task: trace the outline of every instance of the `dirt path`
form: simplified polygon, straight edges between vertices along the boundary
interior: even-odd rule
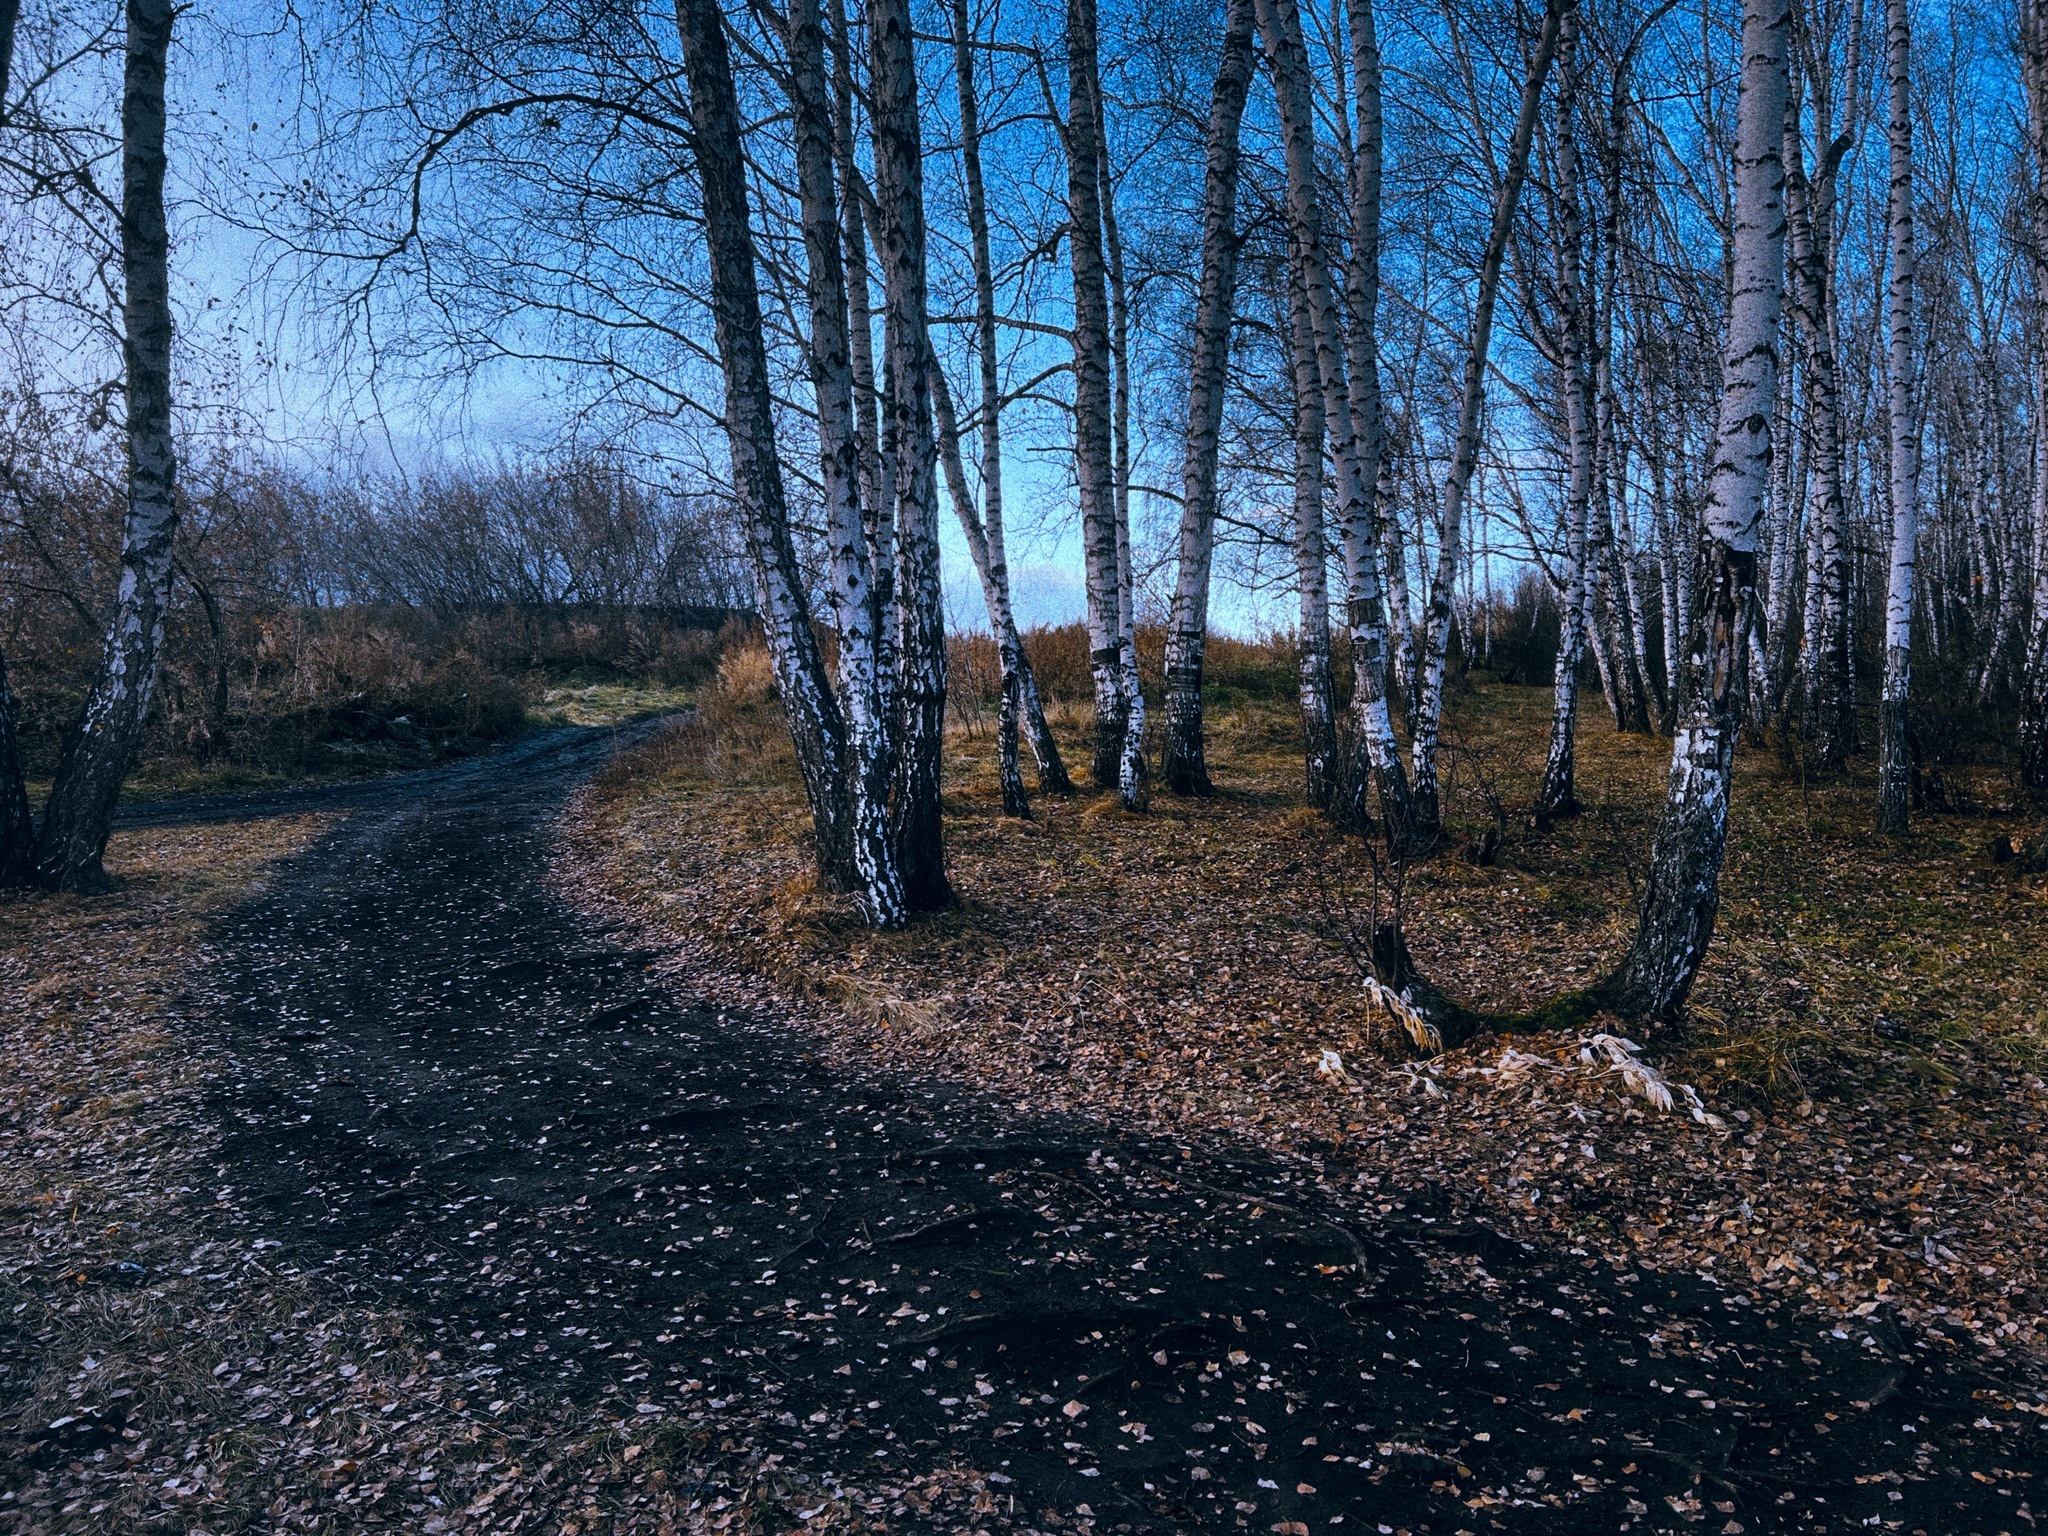
[[[793,1025],[714,1012],[659,985],[637,953],[550,894],[551,826],[568,791],[611,747],[602,733],[556,733],[479,764],[354,790],[351,819],[220,927],[207,983],[230,1072],[215,1097],[228,1134],[219,1184],[309,1272],[408,1309],[447,1360],[476,1375],[478,1408],[518,1390],[565,1395],[757,1458],[802,1489],[888,1489],[951,1468],[983,1478],[975,1520],[902,1512],[890,1528],[1311,1531],[1919,1530],[1943,1536],[2031,1527],[2048,1430],[1954,1357],[1859,1324],[1841,1331],[1691,1279],[1635,1274],[1432,1219],[1427,1190],[1385,1213],[1337,1205],[1311,1165],[1131,1139],[1104,1125],[1030,1117],[943,1085],[827,1073]]]

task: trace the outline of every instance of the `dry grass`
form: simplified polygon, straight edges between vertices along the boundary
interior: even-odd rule
[[[1071,1107],[1161,1128],[1200,1128],[1330,1158],[1367,1201],[1432,1188],[1504,1225],[1628,1262],[1672,1265],[1976,1337],[1990,1350],[2040,1350],[2043,1131],[2048,1089],[2035,1072],[2048,1031],[2048,885],[2011,880],[1984,852],[2015,817],[1922,817],[1906,841],[1869,833],[1870,786],[1860,778],[1813,786],[1762,751],[1741,757],[1721,931],[1697,991],[1692,1035],[1663,1051],[1672,1078],[1698,1084],[1722,1127],[1649,1110],[1611,1074],[1576,1065],[1577,1038],[1516,1041],[1566,1070],[1498,1071],[1499,1043],[1416,1064],[1363,987],[1345,940],[1390,888],[1355,843],[1335,837],[1299,805],[1298,740],[1290,709],[1247,700],[1217,715],[1210,752],[1221,795],[1204,803],[1156,796],[1149,814],[1128,817],[1107,800],[1038,801],[1032,822],[1003,819],[987,739],[959,732],[948,746],[948,855],[962,904],[899,935],[874,935],[811,879],[803,810],[771,705],[724,703],[608,779],[579,851],[585,882],[653,926],[839,1008],[832,1049],[983,1083],[1023,1107]],[[1513,815],[1499,861],[1484,868],[1449,854],[1406,876],[1401,894],[1416,957],[1454,995],[1520,1007],[1596,977],[1619,954],[1663,784],[1669,743],[1618,736],[1589,713],[1579,749],[1584,816],[1540,833]],[[1484,686],[1458,699],[1449,750],[1454,818],[1468,833],[1532,798],[1547,723],[1548,691]],[[1054,722],[1080,762],[1085,713],[1059,707]],[[1316,1071],[1323,1050],[1338,1051],[1350,1081]]]

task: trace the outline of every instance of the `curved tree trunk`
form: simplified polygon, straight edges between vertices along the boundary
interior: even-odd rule
[[[1741,723],[1756,565],[1757,527],[1769,490],[1779,326],[1783,298],[1786,176],[1783,158],[1790,12],[1787,0],[1743,0],[1741,83],[1737,110],[1735,272],[1731,294],[1717,442],[1710,482],[1698,650],[1683,670],[1683,696],[1664,811],[1654,841],[1636,938],[1622,966],[1602,989],[1610,1006],[1633,1017],[1673,1018],[1683,1006],[1710,943],[1718,908],[1735,742]]]
[[[1191,347],[1178,563],[1165,666],[1165,737],[1161,778],[1178,795],[1212,794],[1206,759],[1202,683],[1217,495],[1219,436],[1228,376],[1228,358],[1239,243],[1234,224],[1240,161],[1240,126],[1253,72],[1253,0],[1227,0],[1222,48],[1209,111],[1204,184],[1200,285]]]
[[[1044,722],[1035,684],[1016,624],[999,548],[977,515],[960,448],[960,430],[950,389],[942,368],[934,357],[930,375],[937,422],[941,463],[951,498],[979,578],[998,651],[1002,691],[998,724],[999,740],[1007,734],[1007,750],[999,746],[999,774],[1005,815],[1029,819],[1031,809],[1021,779],[1017,749],[1021,723],[1031,715]],[[1052,762],[1058,769],[1057,747],[1052,746]],[[1041,767],[1041,788],[1046,784]]]
[[[1911,784],[1907,726],[1918,532],[1919,443],[1913,396],[1914,375],[1913,320],[1915,266],[1910,68],[1911,40],[1908,0],[1885,0],[1888,50],[1889,235],[1888,344],[1891,491],[1893,519],[1881,709],[1879,778],[1876,817],[1880,831],[1904,832],[1908,826]]]
[[[170,586],[178,515],[174,497],[175,449],[171,426],[172,323],[164,198],[167,64],[174,12],[171,0],[129,0],[122,108],[122,259],[128,484],[119,587],[97,677],[78,728],[64,746],[35,850],[37,879],[46,886],[90,890],[106,883],[102,859],[123,780],[133,763],[153,696]]]
[[[1001,418],[1002,406],[994,278],[981,153],[980,111],[971,45],[971,21],[967,0],[955,0],[953,8],[955,69],[961,128],[961,150],[976,293],[976,334],[980,403],[982,511],[976,516],[971,498],[963,498],[964,474],[953,484],[960,449],[941,370],[933,359],[934,400],[941,403],[942,451],[956,511],[967,534],[996,636],[1002,673],[1002,701],[998,727],[999,770],[1007,815],[1029,816],[1018,764],[1018,735],[1028,734],[1041,792],[1068,794],[1073,788],[1047,721],[1015,624],[1006,555]]]

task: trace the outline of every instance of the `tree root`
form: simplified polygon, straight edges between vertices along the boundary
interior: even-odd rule
[[[1400,1019],[1420,1048],[1431,1050],[1453,1049],[1483,1035],[1522,1034],[1574,1030],[1584,1026],[1609,1003],[1608,983],[1559,995],[1529,1013],[1492,1013],[1472,1010],[1450,998],[1420,974],[1397,926],[1382,923],[1375,930],[1370,949],[1378,983],[1398,999],[1413,1016]]]

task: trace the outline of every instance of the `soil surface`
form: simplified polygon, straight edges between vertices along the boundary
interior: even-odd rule
[[[956,1471],[979,1485],[978,1514],[904,1513],[886,1528],[1480,1532],[1914,1530],[1945,1536],[2033,1528],[2048,1426],[1961,1351],[1902,1339],[1875,1317],[1834,1323],[1691,1277],[1627,1271],[1446,1219],[1427,1188],[1365,1209],[1339,1199],[1319,1163],[1127,1135],[1102,1123],[1022,1114],[959,1085],[825,1069],[806,1024],[717,1010],[655,978],[653,953],[569,908],[547,878],[565,797],[627,734],[552,732],[455,769],[346,787],[349,819],[218,927],[204,986],[230,1071],[215,1092],[226,1135],[221,1189],[308,1271],[411,1313],[421,1334],[492,1396],[557,1394],[731,1447],[829,1497]],[[268,794],[185,811],[243,817],[306,807]]]

